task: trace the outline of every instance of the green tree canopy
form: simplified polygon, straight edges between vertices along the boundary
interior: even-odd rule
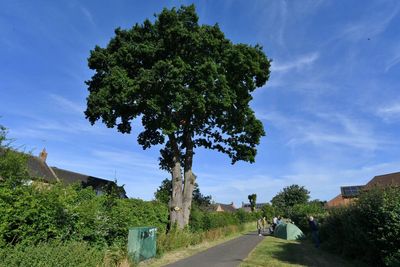
[[[282,212],[287,213],[288,209],[292,207],[297,204],[305,204],[309,201],[310,195],[309,197],[310,192],[302,186],[300,186],[295,184],[287,187],[286,187],[275,196],[271,201],[272,205],[278,209],[278,211]]]
[[[256,202],[257,196],[256,194],[250,194],[252,195],[248,195],[248,197],[250,204],[251,210],[254,211],[256,206]]]
[[[263,125],[256,117],[249,104],[252,99],[251,92],[265,84],[269,77],[270,62],[259,45],[234,44],[224,36],[218,25],[199,25],[194,5],[179,8],[165,9],[157,15],[154,22],[147,19],[141,24],[135,24],[131,29],[123,30],[119,28],[115,30],[115,35],[104,49],[97,45],[88,58],[89,67],[96,72],[87,83],[89,92],[87,100],[86,118],[93,124],[100,119],[109,127],[116,127],[121,133],[131,133],[133,119],[140,118],[144,129],[138,136],[138,143],[145,149],[162,144],[160,166],[172,173],[173,195],[171,203],[171,220],[183,227],[189,219],[192,194],[195,178],[192,172],[194,149],[200,147],[219,151],[228,155],[234,163],[240,160],[254,162],[256,153],[256,147],[264,133]]]
[[[171,197],[172,191],[172,182],[171,180],[166,178],[162,182],[160,186],[154,194],[156,200],[157,200],[163,203],[168,204]],[[203,195],[200,191],[200,189],[197,183],[195,183],[193,193],[192,205],[196,205],[197,207],[202,208],[208,207],[211,203],[212,196],[211,198],[210,194],[209,196]]]

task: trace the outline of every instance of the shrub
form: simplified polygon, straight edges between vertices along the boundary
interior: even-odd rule
[[[47,243],[40,243],[36,245],[26,245],[28,246],[18,245],[0,249],[0,266],[46,266],[53,267],[94,267],[103,265],[104,257],[104,250],[92,246],[84,242],[69,242],[65,243],[55,242],[49,242]],[[113,266],[112,264],[108,264],[108,266]]]
[[[306,233],[310,232],[308,220],[309,216],[311,216],[315,217],[318,222],[318,224],[322,224],[325,217],[326,217],[327,213],[326,211],[320,203],[316,202],[308,202],[310,203],[302,204],[297,204],[290,208],[287,217],[291,219],[304,233]]]
[[[393,188],[384,189],[376,188],[363,193],[355,204],[350,206],[331,210],[329,214],[321,228],[321,239],[326,241],[327,247],[336,251],[346,256],[360,259],[370,264],[375,265],[398,266],[400,258],[400,188]]]

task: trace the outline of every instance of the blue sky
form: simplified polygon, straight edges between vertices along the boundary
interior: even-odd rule
[[[255,91],[252,106],[264,125],[267,135],[261,140],[255,164],[241,163],[232,166],[228,157],[213,151],[197,150],[194,161],[194,168],[202,193],[211,194],[216,202],[241,204],[249,194],[256,193],[260,202],[267,202],[284,187],[293,184],[304,185],[311,193],[311,197],[328,200],[337,195],[341,185],[365,184],[375,175],[400,171],[400,87],[400,3],[396,1],[281,1],[194,1],[202,24],[218,23],[229,39],[236,43],[261,44],[269,58],[273,59],[271,78],[265,86]],[[83,117],[88,91],[84,83],[93,74],[86,65],[89,52],[96,45],[105,46],[117,27],[128,28],[160,11],[164,8],[193,3],[189,1],[35,1],[2,0],[0,6],[0,123],[9,128],[9,136],[16,139],[14,144],[38,154],[44,146],[48,150],[48,165],[110,179],[117,178],[119,184],[124,184],[130,197],[152,199],[154,191],[169,174],[158,169],[158,148],[145,151],[137,144],[136,137],[140,129],[137,121],[132,135],[123,135],[100,124],[93,126]]]

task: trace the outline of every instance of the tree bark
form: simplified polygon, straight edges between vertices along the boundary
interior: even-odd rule
[[[182,229],[189,223],[193,193],[196,177],[192,172],[193,156],[193,142],[190,134],[186,131],[184,140],[186,149],[184,166],[183,177],[181,171],[180,151],[174,134],[169,135],[169,139],[171,144],[173,155],[173,164],[171,172],[172,178],[172,195],[169,207],[170,209],[170,217],[171,225],[176,223],[179,228]]]
[[[188,225],[190,216],[193,193],[195,182],[196,177],[193,173],[192,171],[193,155],[193,143],[189,134],[187,134],[185,139],[186,146],[186,150],[184,172],[184,178],[183,201],[183,217],[185,225]]]
[[[180,154],[178,146],[174,135],[170,135],[169,138],[172,147],[173,155],[173,165],[171,173],[172,177],[172,195],[170,203],[170,217],[171,225],[177,224],[178,228],[182,229],[186,226],[183,214],[183,207],[182,202],[183,198],[182,193],[182,176],[181,171]]]

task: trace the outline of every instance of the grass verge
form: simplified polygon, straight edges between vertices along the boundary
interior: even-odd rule
[[[256,224],[252,222],[253,223],[246,223],[244,226],[242,231],[230,234],[230,235],[211,241],[204,241],[199,244],[178,249],[168,252],[164,254],[159,258],[153,259],[139,263],[138,266],[141,267],[154,267],[163,266],[191,256],[207,249],[235,238],[241,235],[241,234],[256,230]]]
[[[361,266],[355,263],[349,262],[338,256],[329,253],[323,250],[315,248],[311,242],[307,240],[301,242],[297,241],[290,241],[268,236],[254,249],[240,266],[241,267],[249,267],[262,266],[275,267],[298,266],[312,266],[335,267],[339,266],[344,267],[350,267]]]

